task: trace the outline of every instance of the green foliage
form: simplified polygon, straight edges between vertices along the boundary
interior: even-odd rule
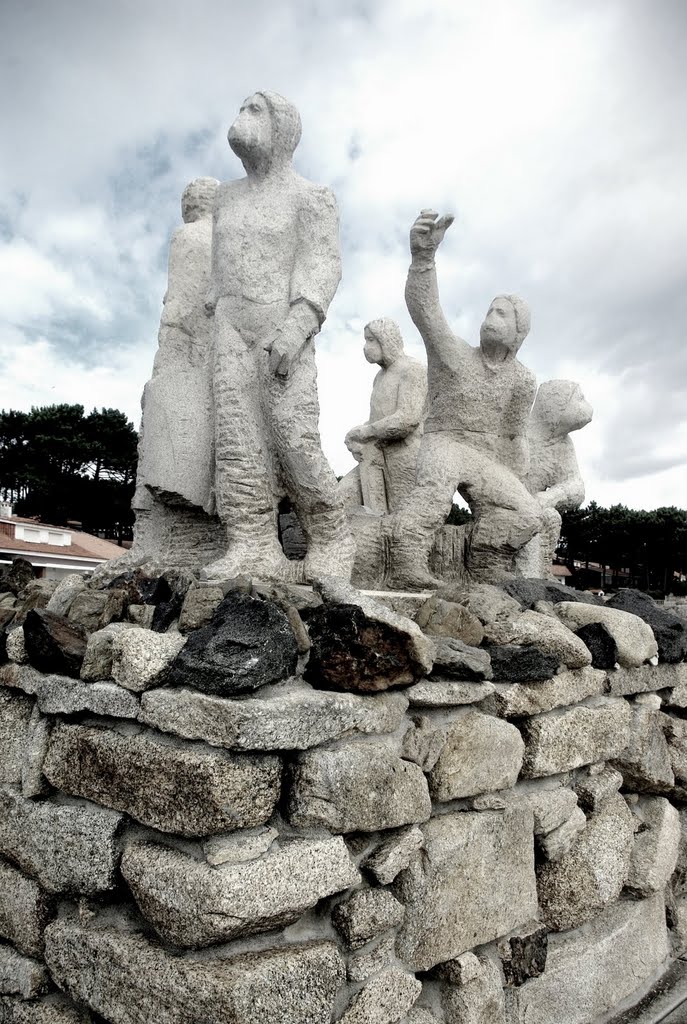
[[[14,504],[17,515],[32,516],[59,525],[73,519],[80,522],[87,531],[121,539],[130,535],[133,519],[130,507],[135,482],[137,451],[137,433],[124,414],[114,409],[94,409],[86,417],[82,405],[61,404],[34,408],[29,413],[12,410],[0,412],[0,496]]]
[[[613,585],[632,586],[662,594],[680,589],[676,574],[687,574],[687,511],[674,507],[664,507],[649,511],[629,509],[621,504],[606,509],[591,501],[586,508],[572,510],[563,514],[563,523],[558,553],[574,573],[574,562],[596,563],[608,569]],[[628,570],[629,575],[620,577],[617,572],[622,569]],[[591,582],[583,578],[580,582]]]

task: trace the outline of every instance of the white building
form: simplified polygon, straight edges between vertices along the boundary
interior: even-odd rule
[[[58,579],[70,573],[91,571],[104,562],[122,554],[124,549],[111,542],[74,529],[51,525],[29,519],[13,516],[11,507],[0,502],[0,569],[9,564],[17,557],[23,557],[32,564],[38,577]]]

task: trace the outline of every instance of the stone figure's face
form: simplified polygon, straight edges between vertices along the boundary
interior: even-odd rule
[[[516,353],[520,347],[517,336],[517,326],[515,312],[511,302],[504,297],[497,297],[492,303],[480,328],[480,342],[482,346],[494,350],[501,348],[505,349],[509,352]]]
[[[364,333],[365,342],[364,349],[364,355],[367,361],[372,364],[381,364],[383,357],[383,353],[381,344],[373,334],[366,329]]]
[[[238,115],[228,132],[228,140],[231,148],[240,159],[262,157],[268,155],[272,148],[272,122],[270,113],[264,97],[257,93],[245,100],[241,107]]]
[[[591,421],[593,416],[593,410],[591,405],[585,398],[580,386],[576,384],[573,389],[568,403],[561,418],[562,424],[567,432],[581,429]]]

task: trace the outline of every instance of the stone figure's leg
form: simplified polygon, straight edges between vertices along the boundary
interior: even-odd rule
[[[271,433],[280,474],[284,487],[296,510],[308,542],[308,549],[304,564],[305,579],[315,579],[325,575],[332,575],[350,579],[354,556],[354,548],[341,495],[337,491],[336,478],[322,451],[319,430],[319,412],[314,351],[313,343],[308,343],[287,378],[274,377],[265,366],[264,384],[265,410],[271,422]]]
[[[203,575],[209,579],[225,579],[244,573],[267,579],[282,579],[289,567],[278,540],[275,496],[270,485],[268,444],[260,404],[260,383],[253,353],[223,313],[223,303],[221,299],[215,314],[215,336],[213,386],[215,434],[215,498],[217,513],[225,529],[228,547],[226,555],[205,568]]]
[[[347,511],[352,512],[361,507],[362,503],[362,493],[360,479],[360,466],[358,464],[338,482],[337,491]]]
[[[430,572],[428,562],[436,532],[444,523],[450,510],[460,468],[456,455],[455,443],[443,434],[430,433],[423,436],[418,456],[416,484],[402,503],[398,512],[388,518],[391,535],[391,566],[386,585],[401,589],[417,589],[436,588],[442,584]]]
[[[540,529],[541,513],[538,503],[514,474],[505,467],[471,448],[464,448],[462,458],[462,471],[459,481],[459,490],[470,506],[475,520],[468,543],[466,568],[470,577],[478,582],[495,583],[514,576],[514,560],[517,553]]]
[[[398,511],[406,497],[410,494],[415,484],[419,449],[420,445],[420,437],[388,445],[384,448],[386,489],[389,512],[393,513]]]

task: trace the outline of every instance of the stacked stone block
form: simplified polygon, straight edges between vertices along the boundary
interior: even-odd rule
[[[54,588],[32,584],[6,598],[0,671],[0,1022],[16,1024],[140,1024],[154,1020],[162,1024],[591,1024],[636,998],[687,948],[687,667],[681,635],[653,604],[611,608],[536,580],[444,594],[430,601],[372,598],[333,581],[318,588],[268,588],[243,579],[212,587],[177,572],[158,579],[133,570],[105,585],[70,579]]]

